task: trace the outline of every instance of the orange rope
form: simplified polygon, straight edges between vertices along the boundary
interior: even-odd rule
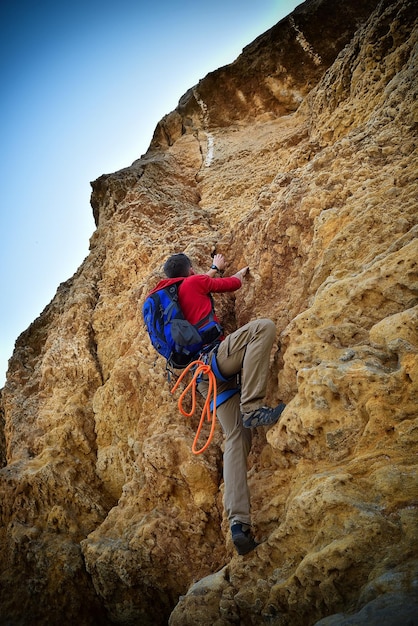
[[[195,455],[200,454],[207,449],[213,437],[216,423],[216,399],[217,395],[216,378],[210,366],[202,361],[196,360],[189,365],[182,373],[170,393],[174,393],[182,380],[192,367],[196,366],[192,379],[180,396],[178,400],[178,407],[181,413],[186,417],[190,417],[194,414],[196,407],[196,393],[197,379],[202,373],[208,376],[209,385],[207,395],[194,441],[192,447],[192,451]],[[206,416],[208,423],[212,421],[211,428],[206,444],[200,450],[196,450],[197,444],[204,421]],[[183,407],[183,400],[190,389],[192,396],[192,407],[190,412],[185,411]],[[210,406],[211,394],[213,393],[213,410],[211,418]]]

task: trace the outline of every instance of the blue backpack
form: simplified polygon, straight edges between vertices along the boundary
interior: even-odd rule
[[[152,344],[159,354],[167,360],[167,365],[177,369],[184,369],[207,347],[215,343],[222,334],[222,327],[215,321],[213,310],[194,326],[186,320],[180,308],[178,297],[178,288],[182,280],[151,293],[146,299],[143,306],[143,317]]]

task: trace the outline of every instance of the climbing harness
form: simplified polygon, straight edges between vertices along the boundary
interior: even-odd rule
[[[218,396],[217,391],[217,378],[223,382],[230,380],[222,376],[217,365],[215,354],[209,364],[209,355],[200,355],[202,359],[195,360],[185,368],[170,393],[174,393],[187,373],[193,371],[192,379],[182,392],[178,400],[178,406],[180,413],[186,417],[192,417],[196,409],[196,387],[205,374],[208,378],[208,390],[207,394],[194,440],[192,446],[192,452],[196,455],[203,453],[211,443],[215,431],[216,421],[216,409],[232,396],[239,392],[239,387],[224,390]],[[210,431],[206,443],[197,451],[198,440],[206,417],[211,426]],[[183,401],[190,389],[191,394],[192,404],[190,412],[186,411],[183,406]]]

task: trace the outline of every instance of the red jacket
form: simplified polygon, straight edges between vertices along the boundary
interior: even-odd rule
[[[149,293],[152,293],[173,283],[183,281],[178,290],[179,296],[179,303],[185,317],[191,324],[195,324],[209,314],[212,309],[211,293],[233,292],[241,287],[241,282],[238,278],[234,276],[222,278],[212,278],[205,274],[197,274],[183,278],[162,279],[155,288]],[[219,322],[218,318],[215,315],[215,319]]]

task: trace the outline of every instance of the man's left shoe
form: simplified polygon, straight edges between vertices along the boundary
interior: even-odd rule
[[[252,535],[250,528],[244,531],[241,523],[236,523],[231,526],[231,533],[233,542],[237,550],[239,555],[244,555],[255,549],[259,544],[257,543]]]
[[[286,406],[284,403],[280,403],[277,407],[271,408],[263,406],[251,412],[242,414],[243,422],[243,426],[246,428],[254,428],[260,426],[270,426],[276,423],[279,419],[282,413]]]

